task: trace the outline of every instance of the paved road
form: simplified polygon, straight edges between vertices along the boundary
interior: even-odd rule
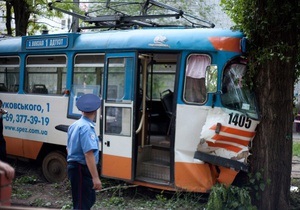
[[[300,133],[298,133],[294,132],[293,135],[293,140],[295,141],[299,141],[300,143]]]
[[[300,157],[294,156],[292,160],[292,170],[291,177],[294,178],[300,178]],[[299,142],[300,144],[300,134],[298,133],[294,133],[293,136],[293,141]]]
[[[294,156],[292,160],[292,170],[291,177],[294,178],[300,178],[300,157]]]
[[[300,178],[300,157],[294,156],[292,160],[292,170],[291,177],[294,178]],[[293,141],[298,142],[300,143],[300,133],[294,133],[293,136]]]

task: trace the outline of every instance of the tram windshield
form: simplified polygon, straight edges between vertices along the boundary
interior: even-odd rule
[[[221,97],[222,103],[226,108],[236,110],[241,112],[245,114],[249,117],[253,119],[258,119],[258,112],[257,105],[254,93],[250,91],[248,87],[243,84],[243,77],[246,71],[246,64],[238,64],[234,63],[229,65],[224,72],[222,86],[222,93]]]

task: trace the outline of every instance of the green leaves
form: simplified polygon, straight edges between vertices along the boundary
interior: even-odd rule
[[[242,188],[234,186],[232,186],[226,187],[225,185],[221,184],[215,184],[217,185],[213,186],[211,191],[207,205],[207,210],[237,210],[242,209],[253,210],[257,208],[251,204],[251,197],[248,190],[246,188]]]
[[[223,9],[235,23],[235,28],[243,31],[252,44],[250,52],[252,59],[250,64],[255,66],[251,70],[257,69],[257,65],[263,65],[266,61],[279,60],[283,62],[291,62],[293,54],[289,52],[294,52],[297,45],[291,44],[292,40],[289,40],[289,38],[284,31],[292,28],[296,31],[299,27],[300,17],[294,14],[295,9],[293,7],[291,2],[285,1],[278,7],[278,1],[274,0],[266,1],[231,0],[221,0],[221,5]],[[300,75],[299,70],[300,54],[298,49],[297,54],[296,71],[298,76]],[[300,36],[298,34],[297,42],[299,50],[300,42]],[[255,71],[251,73],[255,76]]]

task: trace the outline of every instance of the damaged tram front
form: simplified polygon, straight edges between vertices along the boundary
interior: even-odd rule
[[[227,64],[222,73],[220,89],[214,93],[219,95],[220,103],[219,107],[214,106],[214,103],[217,103],[215,94],[213,96],[213,100],[211,109],[209,109],[205,122],[201,130],[200,139],[197,149],[194,156],[195,159],[208,163],[210,166],[208,170],[211,176],[213,182],[218,182],[229,186],[234,180],[240,171],[248,172],[248,158],[250,154],[249,151],[252,145],[252,141],[255,135],[255,131],[259,121],[258,109],[256,104],[256,100],[254,95],[248,88],[243,79],[247,70],[246,61],[241,57],[234,59]]]

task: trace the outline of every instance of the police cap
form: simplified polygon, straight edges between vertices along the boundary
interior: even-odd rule
[[[76,105],[79,110],[83,112],[92,112],[98,109],[101,105],[101,101],[99,97],[93,94],[85,94],[78,98],[77,102],[76,100]]]

